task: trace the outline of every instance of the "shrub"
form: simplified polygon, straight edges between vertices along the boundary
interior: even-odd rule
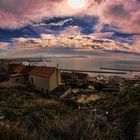
[[[31,139],[30,135],[25,132],[25,130],[21,129],[18,128],[14,126],[10,126],[2,124],[0,124],[0,140],[31,140]]]

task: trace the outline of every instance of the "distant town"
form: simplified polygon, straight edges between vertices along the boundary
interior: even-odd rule
[[[119,76],[116,75],[119,74],[126,74],[127,71],[136,71],[134,70],[127,70],[109,71],[110,70],[115,70],[117,69],[99,68],[102,69],[109,70],[107,71],[87,71],[77,70],[59,69],[57,64],[57,67],[37,66],[30,65],[25,65],[21,62],[38,62],[49,61],[48,58],[21,58],[17,59],[1,59],[0,62],[0,72],[1,70],[0,77],[1,85],[6,85],[2,83],[7,82],[6,87],[8,83],[11,85],[16,83],[17,84],[21,84],[30,86],[31,88],[40,92],[48,95],[55,90],[57,92],[56,88],[58,90],[60,86],[61,87],[63,92],[63,86],[66,87],[70,91],[72,91],[72,89],[89,89],[87,88],[96,89],[101,88],[101,90],[104,90],[119,91],[128,87],[131,85],[131,87],[140,86],[140,76],[138,75],[132,78],[126,78]],[[97,73],[100,75],[96,76],[91,76],[87,73]],[[117,74],[115,75],[105,76],[106,72],[108,74]],[[61,94],[65,94],[66,90],[65,93],[61,92]]]

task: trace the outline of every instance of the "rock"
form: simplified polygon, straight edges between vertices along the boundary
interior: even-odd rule
[[[81,95],[79,99],[78,97],[77,103],[88,104],[86,103],[94,102],[100,99],[101,99],[101,97],[97,95],[88,95],[90,96],[86,95]]]

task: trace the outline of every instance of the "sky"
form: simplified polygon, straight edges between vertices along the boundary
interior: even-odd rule
[[[128,53],[133,53],[140,54],[140,0],[75,0],[0,0],[0,57],[7,57],[11,54],[16,55],[17,53],[22,54],[20,53],[28,54],[28,52],[33,52],[37,54],[43,47],[47,52],[47,48],[51,48],[61,50],[65,49],[65,50],[69,51],[70,49],[75,50],[81,49],[91,51],[97,50],[102,51],[108,51]]]

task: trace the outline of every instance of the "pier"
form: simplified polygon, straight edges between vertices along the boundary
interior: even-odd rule
[[[81,70],[77,70],[63,69],[58,69],[61,71],[74,72],[81,73],[79,72],[84,73],[93,73],[106,74],[128,74],[125,72],[119,72],[105,71],[91,71]]]
[[[120,69],[108,68],[102,68],[102,67],[99,69],[103,70],[107,70],[118,71],[131,72],[140,72],[140,70],[136,70],[128,69],[129,70],[124,69]]]
[[[36,58],[18,58],[4,59],[0,59],[1,63],[2,61],[11,62],[16,62],[20,63],[24,61],[29,62],[51,62],[53,61],[49,58],[46,58],[38,57]]]

